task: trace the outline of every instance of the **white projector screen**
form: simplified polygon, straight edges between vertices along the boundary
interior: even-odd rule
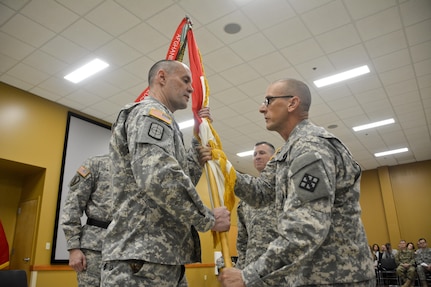
[[[63,207],[67,196],[69,183],[82,163],[89,157],[108,153],[110,136],[111,134],[110,127],[76,114],[69,112],[68,115],[62,162],[62,168],[60,177],[54,233],[51,259],[51,263],[68,263],[69,254],[67,250],[66,240],[62,229],[59,223],[59,218],[61,218]],[[85,214],[81,222],[86,222]]]

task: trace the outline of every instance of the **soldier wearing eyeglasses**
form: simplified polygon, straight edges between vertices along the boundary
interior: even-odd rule
[[[375,274],[372,260],[369,254],[368,242],[361,218],[361,209],[359,204],[361,168],[341,141],[321,127],[316,126],[308,120],[311,96],[308,86],[303,82],[292,79],[283,79],[274,82],[267,87],[265,101],[258,110],[263,114],[267,130],[278,132],[286,142],[262,172],[259,177],[238,173],[235,188],[236,195],[249,204],[255,207],[268,205],[275,202],[277,218],[277,234],[269,245],[265,253],[242,269],[225,268],[219,277],[222,285],[227,287],[248,286],[360,286],[375,287]]]

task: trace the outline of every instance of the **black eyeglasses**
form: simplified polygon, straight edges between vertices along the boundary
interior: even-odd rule
[[[269,96],[265,97],[265,99],[263,103],[264,104],[266,105],[264,106],[268,106],[270,105],[272,100],[278,98],[291,98],[295,97],[291,95],[286,95],[284,96]]]

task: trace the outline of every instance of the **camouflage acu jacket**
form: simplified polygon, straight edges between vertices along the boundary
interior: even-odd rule
[[[102,155],[89,158],[79,168],[69,184],[69,190],[61,218],[61,224],[66,237],[68,250],[78,248],[82,248],[101,251],[102,247],[102,242],[106,229],[91,225],[87,225],[81,226],[81,217],[85,211],[86,216],[100,221],[107,222],[111,221],[111,210],[112,206],[110,186],[111,181],[110,172],[110,160],[109,155]]]
[[[361,219],[361,209],[359,203],[361,169],[345,146],[331,134],[305,120],[295,127],[285,144],[274,158],[270,160],[259,178],[237,173],[235,192],[241,199],[254,206],[264,205],[274,201],[278,217],[278,228],[279,236],[271,242],[266,252],[254,262],[245,267],[242,272],[247,286],[312,286],[339,283],[346,284],[374,279],[375,275],[365,232]]]
[[[115,211],[105,239],[102,255],[104,261],[133,259],[165,264],[180,265],[200,261],[201,254],[199,237],[197,231],[209,231],[216,222],[211,211],[203,205],[194,186],[201,174],[202,169],[198,162],[195,149],[191,149],[186,153],[181,133],[172,113],[153,97],[148,97],[139,103],[132,104],[121,110],[113,128],[113,132],[110,143],[110,153],[113,163],[113,175],[112,186]]]

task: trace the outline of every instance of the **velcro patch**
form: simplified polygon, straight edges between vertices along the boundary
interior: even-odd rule
[[[81,176],[85,178],[91,173],[89,169],[88,170],[85,166],[81,166],[77,171]]]
[[[172,121],[171,117],[161,110],[160,110],[153,108],[152,108],[149,113],[149,115],[161,120],[164,122],[165,122],[170,125],[172,122]]]
[[[70,187],[71,187],[79,183],[80,181],[80,177],[77,175],[75,175],[72,179],[70,183]]]
[[[319,181],[319,178],[316,177],[306,173],[303,177],[300,183],[299,182],[299,187],[308,191],[313,192],[314,192],[315,188],[316,188]]]
[[[157,140],[161,140],[163,136],[164,130],[163,126],[159,124],[155,123],[151,123],[148,133],[149,136]]]

